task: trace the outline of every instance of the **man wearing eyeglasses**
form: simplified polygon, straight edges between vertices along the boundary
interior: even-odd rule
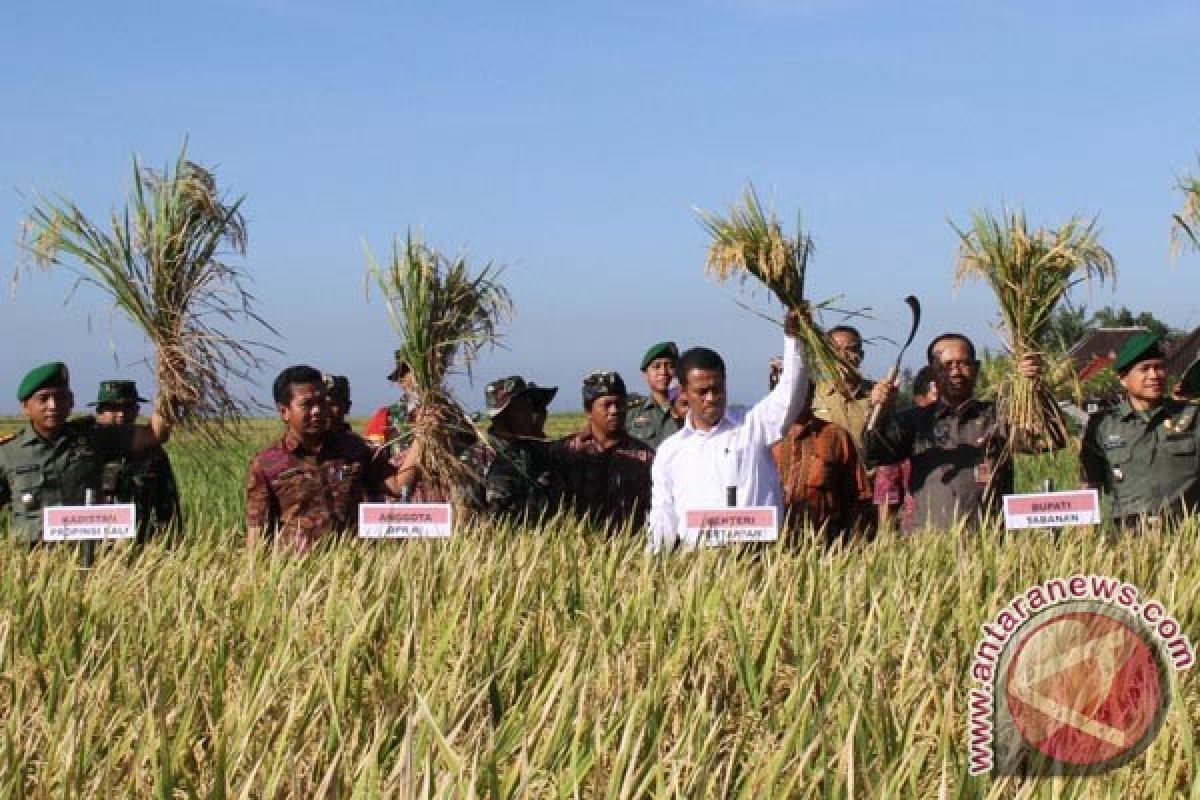
[[[896,464],[911,458],[911,488],[914,499],[914,527],[950,528],[963,517],[976,521],[983,515],[999,512],[1002,495],[1014,492],[1014,478],[1008,425],[998,417],[996,404],[974,397],[980,368],[972,341],[961,333],[944,333],[933,340],[927,349],[927,359],[933,370],[939,399],[928,406],[907,409],[894,415],[890,412],[898,387],[894,381],[879,381],[871,392],[872,404],[881,406],[880,418],[874,430],[864,432],[864,449],[867,465]],[[1033,379],[1042,371],[1040,357],[1029,354],[1018,365],[1019,373]]]

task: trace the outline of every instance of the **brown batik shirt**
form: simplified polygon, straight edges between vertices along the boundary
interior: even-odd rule
[[[635,530],[642,526],[650,505],[651,491],[651,466],[655,452],[653,448],[623,431],[615,443],[606,448],[602,447],[588,426],[582,431],[551,443],[548,448],[548,457],[559,502],[579,515],[586,515],[611,527],[620,527],[631,521]]]
[[[1001,495],[1012,493],[1014,484],[1012,461],[1007,452],[1007,425],[1000,420],[994,403],[973,398],[954,408],[941,401],[925,407],[907,409],[887,419],[873,431],[866,432],[864,439],[865,459],[869,465],[892,464],[911,458],[910,484],[915,503],[913,526],[946,529],[963,517],[977,519],[982,513],[998,513]]]
[[[816,528],[823,528],[828,540],[845,535],[857,527],[864,527],[870,520],[872,495],[870,483],[851,435],[842,427],[819,418],[807,416],[794,423],[782,439],[772,446],[772,453],[780,473],[784,496],[784,507],[791,527],[797,527],[809,522]]]
[[[358,506],[381,482],[381,466],[386,467],[384,459],[373,461],[371,448],[358,435],[338,431],[328,433],[316,451],[310,451],[289,430],[278,442],[258,453],[251,462],[246,489],[246,513],[248,526],[261,529],[267,537],[303,550],[311,548],[316,541],[330,533],[356,530]]]

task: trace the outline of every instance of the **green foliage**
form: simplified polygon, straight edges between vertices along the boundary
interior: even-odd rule
[[[1144,311],[1135,314],[1125,306],[1116,307],[1108,306],[1097,310],[1091,317],[1091,327],[1143,327],[1163,337],[1167,337],[1174,332],[1170,326],[1156,317],[1150,312]]]

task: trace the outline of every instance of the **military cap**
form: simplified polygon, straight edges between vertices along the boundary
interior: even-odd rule
[[[619,373],[612,371],[594,371],[584,378],[582,390],[583,406],[588,409],[592,402],[599,397],[614,395],[625,397],[627,393],[625,384]]]
[[[1119,374],[1124,373],[1137,363],[1147,360],[1165,358],[1161,346],[1161,337],[1154,333],[1146,331],[1135,334],[1122,345],[1117,354],[1113,366],[1114,370]]]
[[[394,382],[400,380],[406,372],[410,372],[411,368],[405,359],[403,350],[396,350],[394,353],[394,361],[395,365],[393,370],[387,377],[387,381]]]
[[[641,361],[639,369],[643,371],[646,370],[650,363],[659,358],[668,357],[674,362],[678,362],[680,355],[677,345],[671,341],[664,341],[651,346],[645,353]]]
[[[38,390],[45,388],[65,388],[69,386],[69,372],[65,364],[61,362],[51,362],[35,367],[28,372],[19,384],[17,391],[17,398],[19,402],[23,403]]]
[[[87,405],[94,406],[109,404],[114,405],[121,405],[148,402],[139,396],[135,381],[127,380],[109,380],[100,383],[96,401]]]
[[[485,389],[485,408],[482,416],[489,418],[495,418],[505,411],[513,400],[522,395],[529,395],[531,402],[538,408],[546,408],[557,393],[557,387],[540,387],[518,375],[514,375],[490,382]]]
[[[350,401],[350,386],[347,376],[341,375],[324,374],[323,376],[326,393],[331,396],[344,401]]]

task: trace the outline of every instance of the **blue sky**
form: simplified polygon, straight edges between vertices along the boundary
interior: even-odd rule
[[[733,398],[752,402],[765,386],[766,360],[780,349],[777,332],[733,303],[733,289],[712,285],[703,275],[705,237],[692,208],[723,209],[749,180],[789,218],[799,209],[818,245],[810,282],[813,298],[842,294],[848,307],[872,306],[876,319],[861,324],[867,336],[904,336],[904,295],[914,291],[926,306],[921,345],[937,330],[963,329],[994,347],[994,305],[985,289],[951,287],[955,237],[946,219],[965,221],[972,208],[1023,205],[1034,221],[1056,224],[1071,214],[1099,214],[1103,237],[1122,269],[1116,295],[1104,289],[1091,301],[1149,309],[1176,326],[1200,325],[1200,256],[1168,260],[1169,217],[1180,201],[1175,176],[1195,167],[1200,135],[1194,31],[1200,28],[1200,8],[1191,3],[940,2],[877,3],[851,0],[701,0],[697,2],[419,3],[214,0],[207,3],[18,4],[0,29],[0,231],[0,269],[9,274],[18,262],[17,233],[33,192],[62,192],[95,214],[105,214],[128,189],[131,154],[164,165],[188,135],[195,159],[217,166],[222,185],[247,197],[251,247],[245,261],[263,313],[283,334],[259,397],[279,367],[302,361],[350,375],[359,414],[390,399],[384,377],[394,342],[382,304],[365,294],[363,243],[381,254],[392,236],[414,226],[442,249],[504,264],[518,310],[502,349],[481,358],[473,387],[457,383],[466,405],[479,406],[483,381],[514,372],[562,387],[556,409],[576,408],[580,377],[593,368],[618,368],[634,386],[639,355],[662,338],[716,347],[729,360]],[[145,346],[93,290],[82,288],[64,305],[72,283],[68,274],[31,271],[0,302],[0,382],[12,388],[28,366],[58,357],[71,363],[79,395],[89,395],[100,377],[123,374],[146,381]],[[884,372],[895,348],[882,341],[868,353],[868,372]],[[0,411],[16,408],[10,388],[1,390]]]

